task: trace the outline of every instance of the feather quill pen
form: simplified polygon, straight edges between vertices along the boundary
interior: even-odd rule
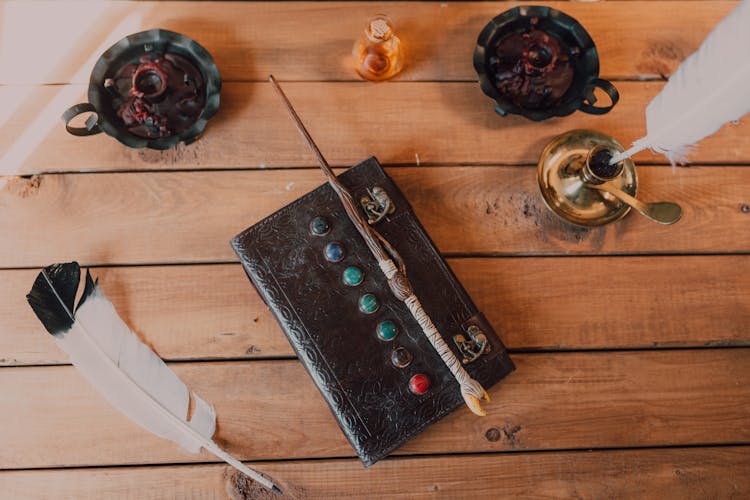
[[[75,262],[47,266],[38,276],[27,298],[34,312],[62,350],[69,355],[72,363],[108,402],[143,428],[160,437],[174,441],[187,451],[197,453],[204,448],[267,488],[281,494],[281,490],[270,481],[220,448],[212,439],[216,426],[216,414],[214,408],[187,388],[172,370],[149,347],[142,343],[122,320],[99,286],[87,270],[84,289],[78,304],[74,309],[75,298],[80,282],[80,266]],[[192,417],[188,420],[189,407],[191,398],[194,406]]]
[[[685,60],[671,77],[660,93],[651,101],[646,110],[647,135],[633,143],[631,148],[614,156],[610,163],[618,162],[648,148],[665,155],[672,164],[684,162],[693,144],[715,132],[726,123],[738,119],[750,111],[750,0],[743,0],[729,15],[722,20],[706,38],[699,49]]]

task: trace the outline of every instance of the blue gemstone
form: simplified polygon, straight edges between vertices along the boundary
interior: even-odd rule
[[[344,248],[342,244],[338,242],[331,242],[326,245],[324,249],[324,254],[327,261],[334,262],[339,262],[344,258],[345,254]]]

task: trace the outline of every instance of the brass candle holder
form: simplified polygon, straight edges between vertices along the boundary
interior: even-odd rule
[[[610,165],[611,157],[625,150],[616,140],[602,133],[590,130],[573,130],[555,138],[543,149],[538,166],[538,180],[543,199],[548,208],[563,219],[576,225],[590,227],[601,226],[623,218],[633,206],[645,217],[662,224],[671,224],[679,220],[682,212],[678,204],[667,202],[645,203],[635,198],[638,183],[635,165],[629,158]]]

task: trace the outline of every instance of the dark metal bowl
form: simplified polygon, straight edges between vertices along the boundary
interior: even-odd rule
[[[611,110],[619,99],[619,94],[611,82],[598,78],[599,68],[598,55],[593,41],[581,24],[571,17],[553,8],[541,6],[519,6],[502,13],[488,23],[479,35],[474,53],[473,63],[478,75],[481,88],[485,94],[496,101],[496,112],[502,116],[509,113],[522,115],[529,119],[537,121],[556,116],[565,116],[579,110],[592,114],[604,114]],[[573,77],[572,82],[562,97],[550,107],[522,107],[498,90],[492,68],[491,58],[495,56],[499,44],[509,36],[517,33],[528,34],[533,30],[540,31],[554,38],[561,48],[568,56],[573,69]],[[598,87],[607,93],[612,101],[609,106],[600,107],[594,106],[596,99],[593,91]]]
[[[188,144],[198,138],[205,128],[208,120],[218,111],[220,100],[221,78],[213,59],[206,49],[190,38],[178,33],[161,29],[153,29],[129,35],[120,40],[104,52],[95,64],[90,77],[88,92],[88,102],[72,106],[63,115],[68,132],[74,135],[84,136],[104,132],[127,146],[135,148],[169,149],[182,142]],[[144,137],[131,133],[116,112],[114,100],[118,97],[105,88],[105,82],[115,77],[122,68],[132,64],[137,64],[144,55],[174,53],[187,60],[200,72],[203,82],[202,109],[192,122],[181,132],[160,137]],[[81,113],[93,113],[86,122],[85,127],[72,127],[69,120]]]

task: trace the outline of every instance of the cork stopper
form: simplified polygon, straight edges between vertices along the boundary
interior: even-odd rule
[[[390,39],[393,35],[393,28],[391,19],[387,15],[378,14],[370,20],[366,29],[367,38],[374,42],[381,42]]]

